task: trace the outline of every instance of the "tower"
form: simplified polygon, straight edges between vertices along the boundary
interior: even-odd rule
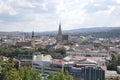
[[[32,31],[32,40],[34,37],[34,31]]]
[[[22,32],[22,40],[24,43],[25,39],[25,34],[26,33]]]
[[[30,37],[32,37],[31,41],[31,45],[34,49],[35,47],[35,42],[34,35],[34,31],[32,31],[32,36]]]
[[[59,28],[58,33],[56,39],[58,43],[61,43],[62,41],[62,32],[61,27],[61,23],[59,23]]]

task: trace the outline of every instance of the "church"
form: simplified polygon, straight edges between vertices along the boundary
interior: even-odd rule
[[[62,35],[64,34],[62,34],[61,23],[59,23],[59,27],[57,37],[56,36],[57,43],[61,43],[59,44],[63,43],[67,43],[69,39],[69,36],[66,34]]]

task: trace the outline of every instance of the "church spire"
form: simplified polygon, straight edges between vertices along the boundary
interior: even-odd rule
[[[61,25],[61,21],[59,24],[59,28],[57,36],[56,40],[57,38],[57,42],[62,42],[62,32]]]
[[[35,47],[35,40],[34,35],[34,31],[32,31],[32,34],[31,45],[34,49]]]
[[[34,31],[32,31],[32,38],[34,38]]]
[[[61,21],[59,24],[59,28],[58,33],[60,35],[62,35],[61,25]]]
[[[22,40],[25,41],[25,34],[26,33],[22,32]]]

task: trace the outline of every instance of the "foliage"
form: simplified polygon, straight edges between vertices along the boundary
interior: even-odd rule
[[[74,80],[74,79],[70,74],[69,76],[68,72],[61,72],[54,74],[50,74],[50,76],[45,80]]]
[[[17,70],[13,68],[13,69],[8,72],[7,73],[5,76],[4,80],[21,80],[21,79]]]
[[[0,62],[1,71],[0,76],[0,80],[6,80],[6,75],[10,74],[8,73],[11,72],[11,69],[12,71],[15,67],[14,68],[15,64],[14,61],[10,59],[9,60],[2,62]]]
[[[87,36],[90,35],[94,37],[101,38],[101,37],[104,38],[109,38],[113,37],[111,38],[120,37],[120,29],[112,29],[114,30],[107,31],[95,32],[90,32],[78,34],[79,35]]]
[[[39,71],[34,69],[35,68],[27,67],[23,67],[19,69],[18,70],[15,66],[15,62],[13,60],[9,59],[8,61],[1,62],[0,65],[0,80],[41,80],[40,72]]]
[[[11,69],[10,71],[6,73],[4,79],[2,79],[2,80],[41,80],[40,72],[30,67],[22,67],[22,68],[20,68],[19,70],[16,70],[15,68]],[[0,79],[1,80],[1,79]]]
[[[0,55],[7,56],[7,57],[11,57],[18,56],[20,54],[31,54],[36,51],[32,49],[28,49],[16,48],[10,47],[8,48],[4,47],[0,47]]]
[[[59,48],[55,50],[56,53],[60,53],[61,55],[65,55],[66,53],[66,49],[62,47],[63,48]]]
[[[108,70],[116,70],[118,65],[120,66],[120,54],[113,54],[111,55],[112,59],[107,65]]]
[[[49,51],[47,48],[43,48],[39,47],[38,50],[40,52],[43,54],[47,54]]]
[[[11,47],[0,47],[0,55],[4,55],[3,56],[14,58],[12,57],[18,57],[18,55],[20,55],[27,54],[25,55],[30,54],[31,54],[35,52],[41,52],[43,54],[58,53],[59,53],[63,55],[67,54],[66,53],[66,49],[64,48],[59,48],[55,50],[52,51],[52,53],[49,49],[45,48],[41,48],[41,47],[37,49],[26,49]]]
[[[39,71],[34,69],[35,68],[27,67],[23,67],[21,68],[20,68],[18,72],[19,72],[19,77],[20,75],[21,80],[41,80],[40,72]]]
[[[73,77],[66,72],[61,72],[54,74],[49,74],[51,75],[45,78],[42,78],[40,74],[40,71],[37,70],[31,67],[22,67],[19,69],[15,68],[15,66],[13,65],[15,65],[13,60],[9,59],[8,61],[2,62],[0,64],[0,80],[74,80]]]
[[[119,65],[120,67],[120,54],[118,54],[117,57],[117,62],[116,60],[117,65]]]

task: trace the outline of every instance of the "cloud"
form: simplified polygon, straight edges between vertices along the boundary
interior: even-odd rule
[[[120,4],[120,0],[114,0],[119,4]]]
[[[7,4],[4,4],[6,3],[2,1],[4,0],[0,0],[0,14],[3,13],[7,13],[11,15],[16,15],[17,14],[17,10],[16,12],[15,9],[11,6]]]
[[[84,9],[86,9],[86,12],[89,13],[94,13],[98,11],[104,11],[110,9],[106,6],[104,6],[100,4],[95,4],[97,3],[93,4],[88,4],[87,7],[86,5]]]
[[[11,4],[13,5],[11,6],[17,7],[30,8],[34,8],[35,7],[32,2],[30,2],[27,0],[8,0],[8,3]]]
[[[44,31],[53,30],[57,30],[58,28],[59,21],[61,21],[62,25],[62,29],[67,30],[67,29],[71,29],[85,27],[91,27],[110,26],[120,26],[120,24],[117,23],[120,22],[120,16],[119,18],[120,13],[119,8],[120,10],[120,1],[118,0],[78,0],[0,0],[0,30],[5,30],[10,31],[14,30],[19,31],[32,31],[33,29],[36,31]]]

